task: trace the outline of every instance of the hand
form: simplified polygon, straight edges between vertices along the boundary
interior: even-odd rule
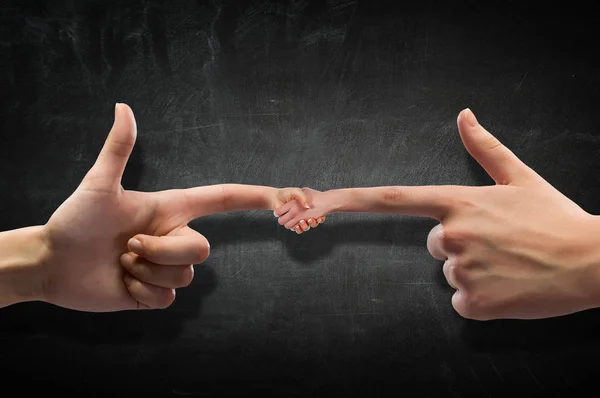
[[[286,203],[292,203],[296,202],[299,208],[310,209],[310,203],[304,192],[299,188],[281,188],[274,191],[274,196],[271,200],[271,209],[275,210]]]
[[[136,123],[131,109],[122,103],[115,107],[115,122],[95,163],[73,194],[60,206],[43,227],[43,240],[47,249],[40,271],[44,277],[42,300],[70,309],[97,312],[168,307],[175,298],[175,289],[189,284],[193,277],[193,264],[202,263],[209,255],[209,245],[207,239],[186,225],[199,213],[198,204],[202,199],[196,190],[173,190],[150,193],[123,190],[121,183],[121,177],[136,140]]]
[[[319,224],[324,223],[326,219],[325,214],[329,212],[327,198],[324,193],[308,188],[301,189],[307,200],[313,206],[303,208],[297,203],[293,202],[289,202],[284,205],[280,206],[275,210],[274,215],[279,218],[278,221],[280,225],[284,225],[286,229],[293,230],[298,234],[307,231],[311,228],[316,228]]]
[[[480,125],[470,110],[465,110],[459,115],[458,126],[462,140],[467,150],[496,182],[496,186],[480,187],[441,186],[421,187],[397,187],[388,199],[404,212],[430,217],[441,221],[428,236],[427,247],[432,256],[444,262],[443,271],[448,282],[456,291],[452,298],[453,307],[463,317],[481,320],[501,318],[532,319],[564,315],[598,306],[600,262],[598,217],[590,215],[558,191],[520,160]]]

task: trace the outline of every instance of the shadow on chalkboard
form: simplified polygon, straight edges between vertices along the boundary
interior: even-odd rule
[[[10,337],[31,338],[58,337],[91,344],[113,344],[167,341],[177,338],[188,320],[195,319],[201,316],[203,299],[216,288],[216,276],[213,270],[208,266],[201,264],[195,266],[195,280],[188,288],[178,290],[176,300],[169,308],[162,310],[142,310],[105,313],[90,313],[68,310],[43,303],[26,303],[5,308],[0,311],[0,340]]]
[[[495,320],[483,322],[468,321],[462,331],[462,339],[474,349],[485,352],[492,352],[510,349],[522,349],[526,350],[580,346],[588,346],[591,341],[600,342],[600,309],[593,309],[569,315],[547,319],[531,320]]]
[[[335,246],[357,243],[365,243],[414,246],[425,246],[429,231],[436,225],[436,221],[414,218],[407,218],[403,219],[390,219],[378,221],[355,221],[333,222],[322,225],[317,228],[299,236],[292,232],[287,232],[282,239],[291,257],[298,261],[308,264],[327,256]]]
[[[278,239],[284,244],[290,256],[301,263],[310,264],[327,256],[333,248],[341,244],[364,243],[416,246],[425,246],[428,233],[437,223],[433,220],[422,218],[399,218],[391,215],[389,219],[375,220],[335,221],[335,215],[329,216],[325,224],[300,235],[290,231],[279,225],[275,219],[265,219],[247,218],[242,215],[225,219],[219,218],[207,217],[195,220],[189,225],[207,238],[213,247],[239,242],[254,242]]]

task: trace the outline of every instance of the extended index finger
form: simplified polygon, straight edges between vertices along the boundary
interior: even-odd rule
[[[381,187],[383,191],[383,195],[376,195],[380,199],[375,201],[375,212],[403,214],[407,215],[428,217],[441,221],[450,213],[456,209],[460,204],[471,192],[472,187],[444,185],[431,185],[429,186],[403,186]]]

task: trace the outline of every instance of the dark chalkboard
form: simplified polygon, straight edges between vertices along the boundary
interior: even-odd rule
[[[589,9],[573,5],[530,7],[516,1],[411,2],[358,0],[66,1],[27,2],[4,0],[0,5],[1,115],[0,155],[1,230],[42,224],[70,194],[93,163],[111,125],[115,101],[130,104],[138,122],[138,140],[123,181],[124,188],[148,191],[223,183],[313,187],[321,190],[356,186],[440,184],[485,185],[493,183],[462,147],[456,128],[457,112],[469,106],[488,129],[552,184],[591,213],[600,214],[600,140],[596,117],[600,94],[597,53],[598,17]],[[403,396],[413,389],[416,396],[553,396],[573,394],[596,372],[600,346],[600,313],[593,311],[541,321],[467,321],[453,311],[440,263],[429,256],[425,244],[433,220],[390,215],[334,214],[317,230],[298,236],[280,227],[269,211],[224,213],[199,219],[190,224],[211,241],[211,258],[196,267],[196,278],[167,310],[102,314],[79,313],[36,302],[0,309],[0,388],[114,395],[135,393],[198,396],[246,396],[249,392],[281,396]]]

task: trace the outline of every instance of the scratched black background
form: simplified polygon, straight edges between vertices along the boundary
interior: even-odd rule
[[[596,61],[598,16],[573,2],[538,8],[518,2],[420,2],[348,0],[82,1],[0,2],[1,118],[0,159],[1,229],[42,224],[72,191],[92,164],[112,123],[114,102],[128,102],[138,121],[138,140],[123,181],[125,188],[149,191],[228,182],[327,189],[352,186],[492,183],[461,146],[455,118],[463,107],[471,107],[482,122],[529,165],[589,212],[600,214],[599,139],[596,121],[600,86]],[[418,396],[501,396],[505,395],[552,396],[577,392],[596,371],[600,347],[600,312],[591,311],[551,320],[471,322],[454,313],[439,262],[430,257],[424,245],[432,220],[399,216],[336,214],[318,229],[299,237],[279,227],[268,211],[222,214],[199,219],[190,224],[211,241],[211,258],[197,267],[194,281],[167,311],[90,314],[72,312],[36,302],[0,309],[0,386],[95,395],[139,394],[209,396],[259,394],[285,396],[403,396],[413,389]]]

